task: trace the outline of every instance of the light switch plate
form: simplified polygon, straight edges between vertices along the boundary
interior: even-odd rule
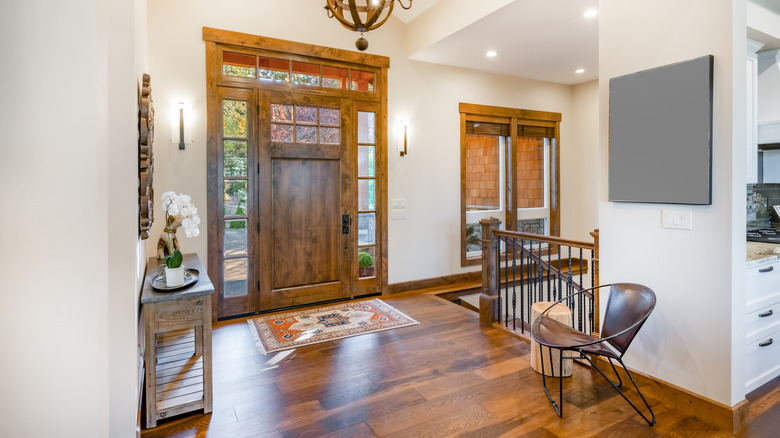
[[[666,210],[662,210],[662,228],[688,230],[692,230],[692,211]]]

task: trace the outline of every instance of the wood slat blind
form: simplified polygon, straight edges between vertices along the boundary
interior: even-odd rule
[[[510,136],[510,126],[507,124],[501,124],[493,123],[468,121],[466,124],[466,134],[488,135],[505,136]],[[550,138],[554,137],[554,128],[550,127],[534,126],[522,125],[518,124],[517,131],[519,137]]]

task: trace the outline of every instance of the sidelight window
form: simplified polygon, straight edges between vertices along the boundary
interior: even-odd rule
[[[224,252],[224,296],[238,296],[248,294],[248,265],[247,236],[248,214],[247,196],[248,182],[248,128],[247,101],[224,99],[222,103],[223,172],[224,226],[223,240]]]

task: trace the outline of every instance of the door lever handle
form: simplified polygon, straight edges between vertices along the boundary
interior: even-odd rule
[[[349,229],[351,221],[351,220],[348,214],[343,214],[342,217],[342,234],[349,234]]]

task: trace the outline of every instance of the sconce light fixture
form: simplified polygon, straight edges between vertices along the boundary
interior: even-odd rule
[[[402,157],[408,154],[408,145],[407,141],[408,129],[408,123],[400,119],[398,129],[398,144],[397,146],[401,157]]]
[[[185,143],[192,143],[191,129],[192,121],[192,109],[183,102],[179,102],[173,105],[173,110],[171,113],[171,143],[178,143],[180,150],[185,150]]]

